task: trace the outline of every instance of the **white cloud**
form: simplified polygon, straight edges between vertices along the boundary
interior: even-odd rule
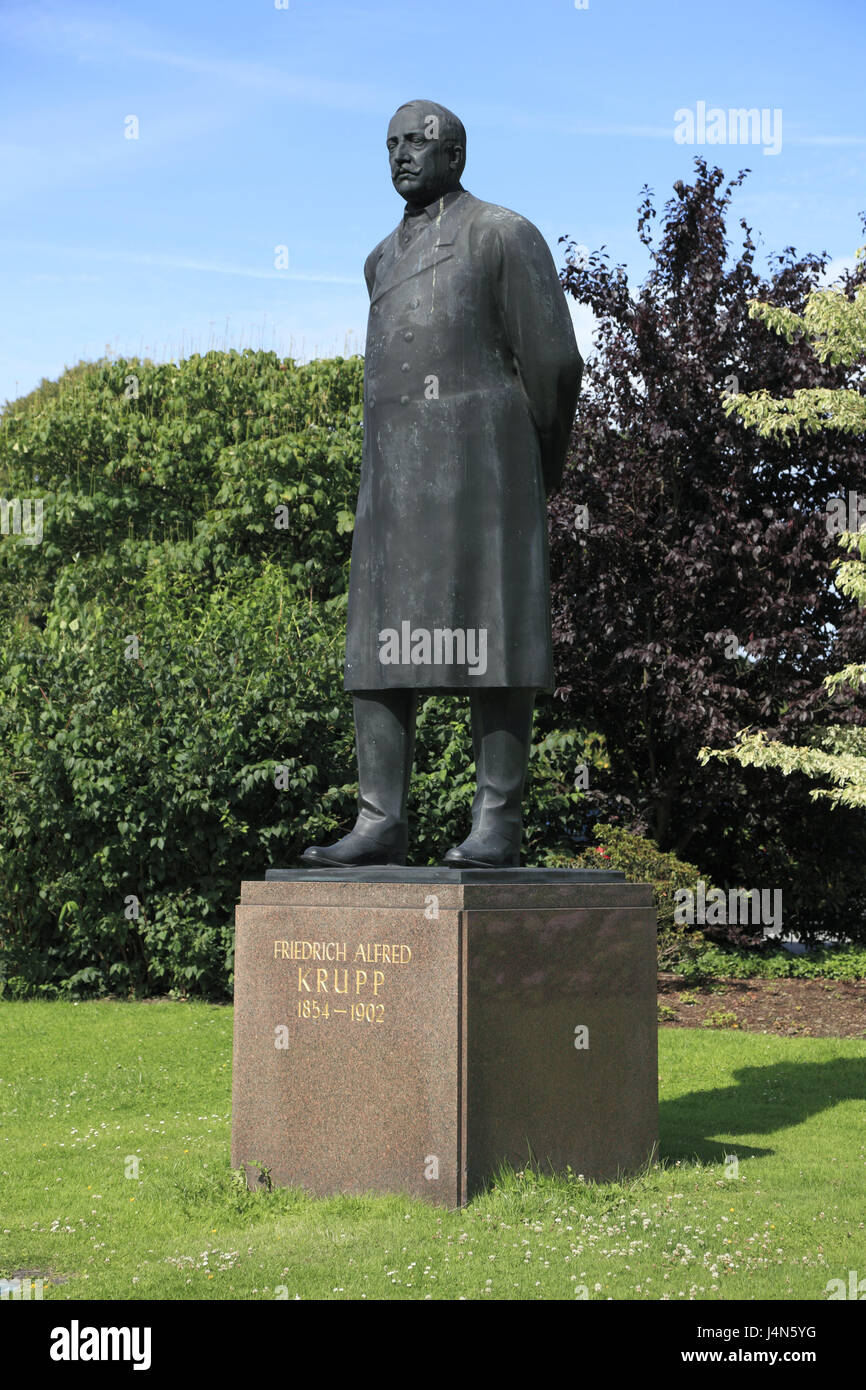
[[[133,265],[150,266],[156,269],[190,271],[201,273],[274,281],[284,281],[351,286],[360,292],[364,289],[361,272],[354,276],[315,270],[279,270],[269,267],[259,267],[206,260],[172,253],[162,254],[99,248],[75,247],[8,241],[0,244],[7,251],[19,252],[24,249],[30,254],[39,256],[45,263],[58,266],[72,258],[83,258],[90,262],[116,262]],[[89,278],[81,275],[67,274],[41,278],[70,279]]]

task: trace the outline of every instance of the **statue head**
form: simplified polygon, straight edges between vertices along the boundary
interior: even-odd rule
[[[456,115],[438,103],[419,100],[407,103],[399,108],[389,124],[387,138],[392,181],[397,191],[409,203],[423,206],[459,187],[466,158],[466,136],[464,127]]]

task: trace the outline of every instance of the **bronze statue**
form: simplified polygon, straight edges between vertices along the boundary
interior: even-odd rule
[[[365,365],[364,452],[352,550],[344,686],[353,693],[360,810],[354,828],[334,845],[305,850],[303,864],[328,867],[406,863],[407,797],[413,754],[415,710],[419,692],[469,694],[477,781],[470,835],[442,861],[465,867],[517,867],[521,837],[521,806],[536,689],[553,689],[546,496],[560,482],[583,369],[564,295],[550,251],[536,227],[514,212],[476,199],[460,182],[466,155],[465,129],[454,114],[436,103],[415,100],[397,110],[386,135],[392,182],[407,204],[401,224],[372,251],[364,267],[370,302]]]

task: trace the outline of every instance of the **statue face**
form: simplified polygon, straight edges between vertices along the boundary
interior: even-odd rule
[[[459,185],[460,148],[449,145],[440,135],[436,115],[418,106],[410,106],[397,112],[389,125],[387,139],[392,181],[399,194],[408,201],[425,205]]]

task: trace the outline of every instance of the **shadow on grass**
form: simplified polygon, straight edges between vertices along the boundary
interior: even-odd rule
[[[827,1062],[781,1062],[761,1067],[745,1067],[735,1072],[736,1084],[711,1090],[693,1091],[674,1099],[662,1101],[659,1108],[660,1156],[666,1160],[691,1159],[715,1163],[723,1161],[726,1152],[736,1151],[738,1158],[771,1155],[775,1149],[740,1145],[738,1135],[770,1135],[806,1122],[813,1116],[844,1101],[866,1099],[866,1059],[842,1058]],[[729,1136],[724,1142],[708,1137],[718,1134]]]

